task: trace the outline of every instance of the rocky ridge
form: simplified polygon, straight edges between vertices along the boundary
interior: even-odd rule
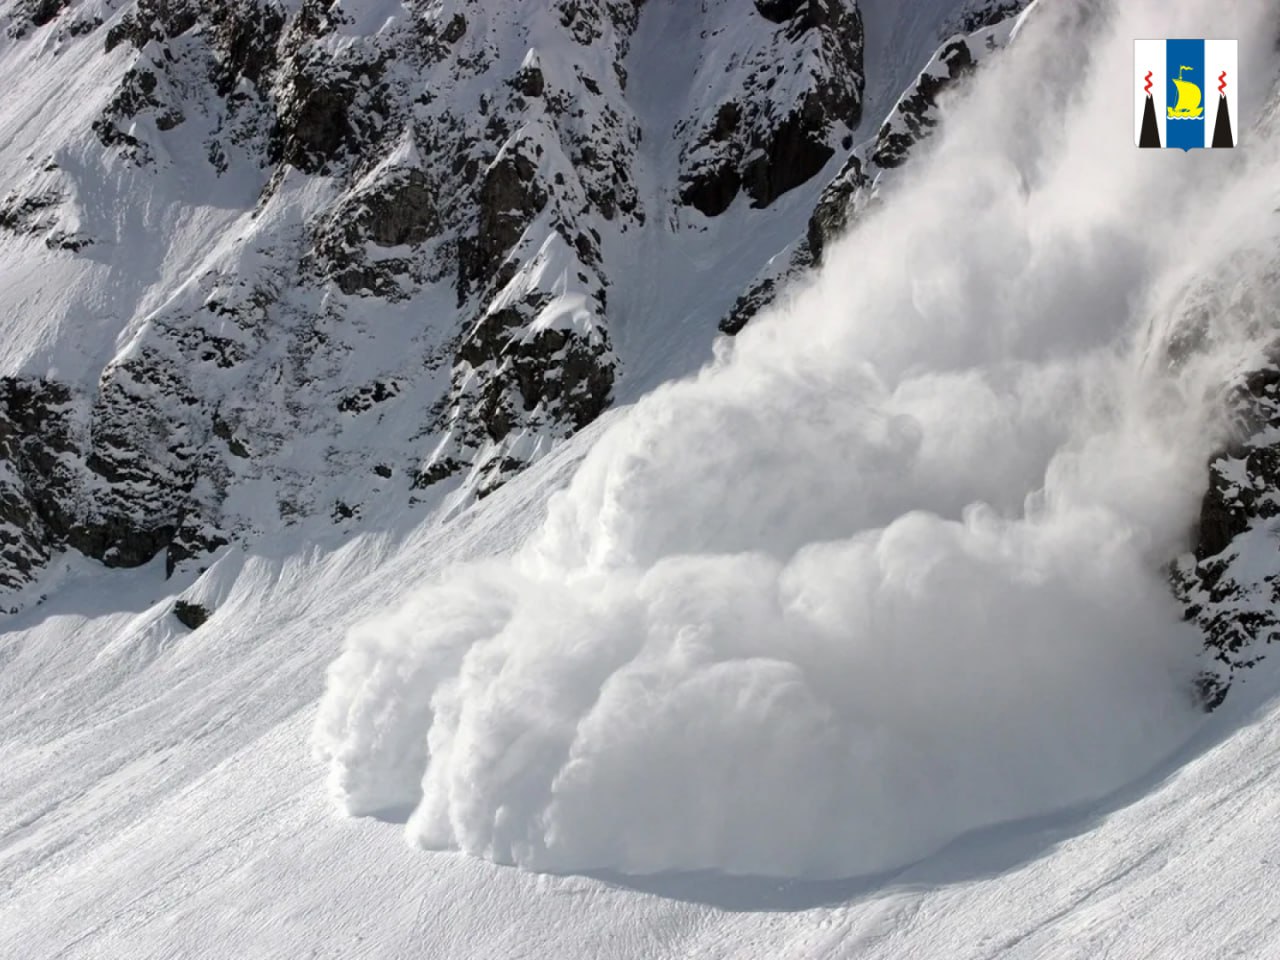
[[[0,235],[65,256],[109,255],[130,241],[93,206],[130,206],[138,183],[176,209],[169,180],[234,186],[252,203],[230,219],[211,250],[151,308],[135,313],[93,383],[18,369],[2,383],[6,438],[4,584],[10,591],[34,583],[51,554],[69,546],[108,563],[137,564],[163,550],[172,570],[230,542],[315,514],[348,524],[391,489],[412,497],[455,477],[481,497],[556,441],[593,420],[611,403],[619,363],[610,337],[608,248],[672,219],[660,200],[639,195],[635,176],[643,130],[627,98],[629,71],[661,68],[627,59],[642,7],[631,0],[560,0],[542,7],[463,0],[409,3],[236,0],[210,7],[190,0],[19,2],[0,10],[8,50],[38,63],[75,56],[105,70],[91,115],[57,130],[65,142],[15,173],[0,199]],[[711,220],[738,197],[762,210],[828,166],[859,122],[863,23],[853,0],[789,3],[761,1],[731,38],[723,26],[740,18],[723,1],[700,14],[716,50],[697,67],[708,91],[690,96],[668,147],[680,171],[676,202]],[[123,185],[114,199],[88,196],[95,178]]]
[[[1242,375],[1229,400],[1235,435],[1208,464],[1209,486],[1203,498],[1193,550],[1170,567],[1171,582],[1188,618],[1204,633],[1207,664],[1197,683],[1207,710],[1222,705],[1239,675],[1267,656],[1270,645],[1280,638],[1280,493],[1280,366],[1273,363]]]
[[[973,72],[984,59],[1008,43],[1019,14],[1027,5],[1026,1],[972,5],[955,22],[963,31],[945,40],[916,79],[901,96],[874,136],[858,144],[849,154],[839,172],[824,189],[810,217],[805,234],[765,267],[719,323],[722,333],[737,334],[754,315],[770,303],[785,286],[821,264],[824,246],[847,229],[857,214],[873,203],[892,172],[906,163],[917,146],[927,140],[939,122],[940,98]]]

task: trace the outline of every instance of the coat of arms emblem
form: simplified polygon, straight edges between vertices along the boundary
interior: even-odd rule
[[[1187,39],[1135,40],[1135,139],[1138,147],[1183,149],[1234,147],[1238,141],[1239,118],[1237,112],[1238,83],[1237,79],[1238,57],[1236,40]]]

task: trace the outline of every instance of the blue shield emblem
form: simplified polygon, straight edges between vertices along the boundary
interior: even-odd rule
[[[1139,147],[1182,149],[1234,147],[1238,140],[1238,61],[1237,44],[1235,40],[1166,39],[1135,41],[1135,141]]]

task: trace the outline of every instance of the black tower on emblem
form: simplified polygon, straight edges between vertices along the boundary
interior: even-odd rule
[[[1220,97],[1216,118],[1212,143],[1212,148],[1230,148],[1234,146],[1228,100],[1224,92]]]
[[[1148,91],[1146,101],[1139,143],[1140,148],[1161,148],[1160,135],[1153,95]]]

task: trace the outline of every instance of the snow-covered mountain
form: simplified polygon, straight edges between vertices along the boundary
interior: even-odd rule
[[[0,0],[0,709],[0,954],[19,956],[1165,956],[1267,956],[1277,948],[1269,868],[1280,712],[1267,645],[1276,634],[1279,499],[1274,196],[1279,18],[1264,0],[1224,6],[1209,0],[546,0]],[[1239,36],[1243,145],[1232,154],[1166,155],[1132,148],[1129,109],[1134,36]]]
[[[90,2],[7,5],[2,57],[12,91],[2,130],[5,182],[0,184],[5,312],[18,318],[4,354],[6,562],[0,576],[14,610],[33,592],[52,554],[69,547],[112,566],[137,566],[164,550],[170,570],[316,515],[353,530],[368,513],[402,511],[459,481],[480,497],[606,409],[704,361],[719,318],[804,226],[824,182],[848,162],[864,112],[864,13],[852,2],[657,4],[642,18],[640,3],[353,2]],[[877,68],[877,89],[902,91],[946,32],[1009,16],[1016,4],[941,4],[922,25],[886,4],[871,23],[899,57]],[[883,136],[899,157],[908,146],[891,122]]]

